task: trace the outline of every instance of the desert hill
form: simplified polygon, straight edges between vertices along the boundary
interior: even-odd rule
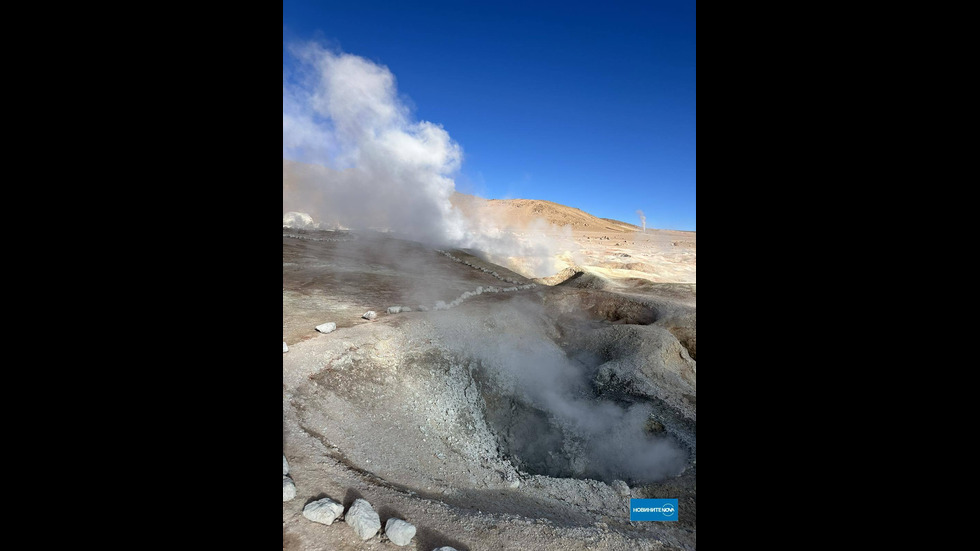
[[[598,218],[579,209],[543,200],[514,199],[510,200],[488,200],[456,192],[451,200],[454,206],[462,211],[470,219],[490,219],[505,227],[524,228],[536,220],[542,220],[548,224],[560,227],[570,226],[576,231],[610,232],[615,233],[635,233],[641,230],[639,227],[619,221]]]
[[[496,225],[506,228],[523,229],[533,224],[538,220],[542,220],[548,225],[553,225],[562,228],[570,225],[574,231],[582,231],[616,233],[635,233],[641,230],[638,226],[615,220],[598,218],[579,209],[543,200],[516,199],[510,200],[489,200],[456,192],[451,199],[452,204],[471,220],[493,220]],[[303,211],[303,203],[297,201],[297,197],[302,195],[301,181],[305,178],[336,177],[339,173],[323,167],[295,162],[283,159],[283,214],[292,211]]]

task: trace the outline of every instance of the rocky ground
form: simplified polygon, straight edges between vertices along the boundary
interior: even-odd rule
[[[307,504],[329,497],[348,510],[360,498],[374,506],[383,527],[391,518],[405,520],[417,529],[407,548],[426,551],[448,546],[458,550],[696,549],[696,242],[694,233],[662,232],[645,235],[582,230],[573,236],[583,249],[564,275],[551,281],[535,281],[461,251],[441,251],[380,235],[283,229],[283,340],[290,350],[283,353],[283,454],[289,464],[288,483],[284,464],[283,549],[335,549],[398,548],[382,531],[363,542],[344,518],[328,526],[303,516]],[[629,523],[628,497],[680,498],[680,523]],[[326,335],[313,329],[330,321],[337,327]],[[388,313],[390,307],[408,307],[408,312]],[[378,314],[372,321],[361,316],[370,310]],[[288,501],[287,484],[296,490]]]

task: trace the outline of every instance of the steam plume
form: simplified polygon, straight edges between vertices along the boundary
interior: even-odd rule
[[[449,202],[455,191],[454,177],[462,164],[463,150],[440,124],[413,120],[410,111],[398,97],[395,77],[389,69],[358,56],[328,50],[316,44],[308,43],[289,47],[289,52],[298,63],[296,69],[283,69],[283,158],[313,164],[284,167],[283,213],[309,213],[319,226],[396,231],[411,239],[434,244],[482,250],[495,261],[506,264],[509,257],[537,258],[538,262],[524,263],[525,274],[536,277],[551,275],[560,270],[552,261],[563,250],[552,240],[542,236],[517,238],[497,231],[493,224],[483,221],[475,228]]]
[[[647,221],[646,217],[643,211],[641,210],[637,210],[637,214],[640,218],[642,222],[643,232],[645,233],[646,229]]]
[[[356,56],[330,52],[315,44],[306,44],[290,50],[300,63],[297,73],[283,75],[283,157],[314,163],[326,169],[305,168],[298,176],[294,188],[284,192],[284,212],[309,212],[318,222],[360,229],[401,229],[417,239],[435,241],[460,238],[462,227],[458,215],[454,215],[450,199],[455,187],[452,177],[462,162],[462,150],[441,126],[427,122],[413,122],[406,107],[398,99],[394,76],[388,69]]]
[[[460,355],[477,361],[484,375],[492,380],[503,395],[516,396],[517,400],[546,415],[549,421],[536,423],[526,410],[503,408],[515,417],[503,421],[510,450],[520,456],[525,463],[555,465],[561,454],[574,455],[576,459],[569,464],[560,466],[554,476],[574,476],[612,481],[616,479],[651,481],[679,474],[684,468],[686,453],[673,441],[644,435],[644,424],[650,420],[651,406],[627,405],[594,397],[591,382],[594,370],[568,356],[549,336],[549,332],[557,333],[557,329],[549,326],[548,318],[542,306],[524,301],[512,301],[484,312],[479,319],[463,314],[445,316],[435,321],[437,327]],[[562,436],[556,435],[555,427],[560,427]]]

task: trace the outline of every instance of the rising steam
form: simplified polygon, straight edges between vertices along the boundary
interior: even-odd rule
[[[637,210],[637,215],[640,217],[642,224],[644,234],[646,232],[647,220],[645,215],[643,211],[641,210]]]
[[[413,120],[410,111],[398,97],[395,77],[388,68],[354,55],[330,51],[316,44],[307,43],[289,47],[289,53],[298,62],[293,70],[283,69],[283,158],[301,161],[308,164],[284,166],[283,213],[309,213],[319,226],[392,231],[422,242],[484,251],[490,258],[503,264],[513,257],[538,259],[522,266],[526,275],[545,276],[558,272],[553,259],[562,251],[556,242],[539,236],[532,239],[503,235],[485,220],[476,225],[465,219],[450,203],[455,190],[454,178],[463,161],[463,150],[440,124]]]
[[[428,122],[413,122],[406,107],[398,100],[394,77],[388,69],[356,56],[330,52],[314,43],[291,48],[292,53],[300,62],[297,73],[283,75],[283,157],[305,161],[325,168],[304,167],[295,175],[291,189],[284,188],[283,212],[306,212],[319,222],[359,229],[398,229],[417,239],[429,241],[457,240],[463,237],[463,223],[453,211],[450,199],[455,188],[452,176],[461,166],[462,150],[442,127]]]
[[[519,456],[523,465],[553,466],[550,476],[590,478],[611,482],[616,479],[648,482],[676,475],[683,471],[687,454],[674,441],[647,435],[644,426],[650,421],[651,405],[631,405],[595,397],[591,382],[596,370],[572,358],[555,343],[550,333],[557,333],[542,306],[525,301],[513,301],[486,310],[479,319],[467,314],[447,315],[433,321],[456,353],[475,362],[482,376],[492,381],[496,391],[515,400],[514,406],[502,408],[506,419],[495,413],[499,432],[503,432],[510,452]],[[536,419],[534,413],[542,414],[545,419]]]

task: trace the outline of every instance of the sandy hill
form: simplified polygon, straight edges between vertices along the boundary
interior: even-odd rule
[[[571,226],[574,231],[583,231],[615,233],[635,233],[642,229],[634,225],[615,220],[598,218],[579,209],[541,200],[516,199],[512,200],[488,200],[461,193],[455,193],[450,201],[471,220],[493,220],[497,226],[519,229],[527,228],[537,220],[543,220],[548,224],[560,227]],[[290,161],[283,159],[283,180],[284,212],[303,209],[288,198],[301,191],[299,183],[303,177],[315,177],[333,173],[327,168]]]
[[[581,210],[547,201],[522,199],[506,200],[487,200],[466,194],[456,193],[452,199],[454,205],[472,219],[492,219],[502,226],[521,228],[525,227],[539,219],[559,227],[571,226],[575,231],[587,231],[625,233],[633,233],[640,231],[639,227],[619,221],[598,218]]]

